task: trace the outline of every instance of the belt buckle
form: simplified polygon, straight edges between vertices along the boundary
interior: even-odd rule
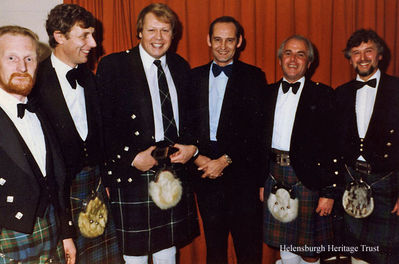
[[[287,154],[279,153],[281,154],[277,154],[277,164],[281,166],[290,166],[290,162],[289,155]]]
[[[355,165],[355,170],[360,173],[368,175],[371,174],[371,167],[369,163],[365,163],[359,162],[357,161]]]

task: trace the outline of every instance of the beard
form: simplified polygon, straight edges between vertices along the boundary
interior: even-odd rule
[[[34,83],[33,78],[29,73],[12,73],[7,84],[3,85],[3,88],[6,92],[19,95],[26,96],[31,92]]]
[[[358,67],[355,68],[356,72],[360,75],[359,76],[365,77],[368,76],[373,73],[376,68],[375,66],[371,65],[369,69],[366,71],[361,72]]]

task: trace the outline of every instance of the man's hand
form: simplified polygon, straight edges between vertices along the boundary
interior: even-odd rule
[[[224,155],[219,158],[214,160],[212,160],[203,165],[198,168],[198,170],[204,171],[204,172],[201,177],[204,178],[209,177],[210,179],[214,179],[223,175],[223,169],[229,165]]]
[[[399,198],[397,198],[397,200],[393,209],[391,212],[391,213],[395,214],[395,212],[398,217],[399,215]]]
[[[63,244],[65,255],[66,264],[75,264],[76,262],[76,249],[73,241],[72,238],[68,238],[63,240]]]
[[[198,167],[200,167],[204,165],[210,161],[212,160],[208,157],[200,154],[194,161],[194,164]]]
[[[316,213],[317,213],[321,216],[325,216],[330,215],[333,207],[334,201],[333,199],[328,198],[320,197],[318,203],[318,205],[316,209]]]
[[[156,147],[154,146],[152,146],[147,149],[137,154],[132,163],[132,166],[143,172],[144,172],[150,169],[154,166],[158,164],[156,160],[152,157],[151,153]]]
[[[259,190],[259,198],[261,202],[264,202],[264,187],[261,187]]]
[[[197,151],[197,147],[193,145],[184,145],[175,143],[173,147],[177,148],[179,150],[171,155],[170,154],[170,159],[172,163],[180,163],[184,164],[191,159],[191,158],[195,153]]]

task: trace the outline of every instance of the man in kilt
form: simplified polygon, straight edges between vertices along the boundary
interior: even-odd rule
[[[345,240],[348,245],[357,247],[358,251],[353,255],[352,263],[399,263],[399,141],[399,79],[386,74],[378,68],[384,57],[384,42],[374,31],[361,29],[354,32],[349,39],[344,51],[346,57],[357,73],[356,79],[344,84],[336,89],[338,135],[337,140],[343,161],[346,166],[345,172],[346,184],[362,181],[371,187],[370,203],[373,198],[374,208],[369,216],[355,218],[345,213]]]
[[[320,250],[315,247],[331,243],[333,234],[331,216],[334,194],[340,176],[337,171],[333,171],[334,165],[337,160],[327,156],[332,147],[329,143],[332,131],[331,117],[332,117],[333,90],[325,85],[313,82],[305,75],[314,59],[314,52],[311,42],[303,36],[293,35],[286,39],[281,45],[277,53],[283,74],[282,80],[270,85],[267,99],[265,103],[266,109],[265,145],[270,148],[269,169],[269,174],[264,187],[259,194],[265,201],[264,224],[264,242],[270,246],[280,249],[281,259],[275,263],[301,264],[306,263],[319,263]]]
[[[70,200],[75,227],[78,227],[80,213],[85,210],[85,205],[93,195],[98,195],[104,203],[108,203],[107,197],[104,186],[100,179],[100,166],[104,161],[101,116],[95,78],[94,74],[85,66],[90,50],[97,46],[93,36],[95,24],[95,19],[92,14],[80,6],[71,4],[59,4],[51,10],[46,21],[46,28],[49,38],[49,43],[54,52],[39,65],[36,86],[32,97],[38,99],[39,103],[47,112],[61,146],[62,153],[66,163],[68,176],[67,184],[70,188]],[[79,227],[75,241],[77,249],[77,262],[82,263],[105,263],[112,264],[121,262],[121,255],[119,251],[115,228],[112,217],[109,217],[104,232],[96,237],[90,237]],[[91,220],[97,217],[91,216]]]
[[[65,263],[65,256],[68,263],[75,263],[76,250],[72,238],[74,233],[71,215],[65,185],[65,168],[57,141],[49,124],[45,117],[43,109],[37,106],[33,100],[27,99],[27,95],[31,92],[35,80],[38,61],[38,36],[28,29],[17,26],[2,26],[0,32],[0,162],[0,263]]]
[[[107,56],[100,61],[97,72],[98,81],[101,88],[105,133],[105,142],[108,160],[107,183],[110,187],[111,207],[116,224],[118,236],[126,263],[147,263],[148,255],[152,255],[154,263],[175,263],[176,247],[180,247],[190,242],[199,233],[195,204],[189,175],[185,164],[190,160],[197,150],[194,137],[190,136],[190,103],[187,94],[187,86],[190,68],[187,62],[176,54],[168,51],[176,30],[177,18],[173,11],[165,4],[151,4],[143,9],[138,16],[137,25],[137,36],[140,40],[139,45],[129,50]],[[152,154],[166,149],[174,146],[176,152],[165,160],[172,162],[172,169],[182,185],[182,197],[175,207],[161,210],[149,194],[149,185],[154,183],[156,172],[161,168]]]

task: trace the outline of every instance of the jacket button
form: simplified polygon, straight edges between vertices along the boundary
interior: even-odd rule
[[[14,196],[7,196],[7,202],[9,203],[13,203],[14,199]]]
[[[361,138],[360,141],[363,142],[364,142],[364,138]]]
[[[336,163],[337,163],[337,159],[333,159],[333,162]]]
[[[139,131],[135,131],[134,134],[135,136],[139,136],[140,132],[139,134]]]
[[[392,129],[388,132],[392,134],[394,133],[394,129]]]
[[[335,171],[334,174],[337,175],[340,173],[337,171]]]
[[[129,147],[127,146],[125,146],[124,149],[124,151],[127,151],[125,152],[129,151]]]
[[[121,159],[121,156],[119,154],[115,157],[117,157],[117,159]]]
[[[24,215],[20,212],[19,212],[15,215],[15,219],[16,217],[19,221],[23,216]]]
[[[132,178],[128,178],[128,182],[131,183],[133,181]]]
[[[384,154],[384,158],[388,158],[388,154]]]
[[[365,144],[360,144],[360,147],[363,147],[364,145]]]
[[[334,183],[333,186],[334,187],[338,186]]]
[[[73,225],[72,221],[68,221],[68,225],[71,226]]]
[[[387,142],[386,145],[387,146],[389,147],[393,145],[392,144],[391,142]]]
[[[0,185],[3,186],[6,182],[7,181],[3,178],[0,178]]]
[[[136,119],[136,115],[134,114],[132,114],[131,117],[132,119]]]
[[[363,150],[363,148],[360,148],[360,152],[364,151]]]
[[[108,171],[108,175],[112,175],[112,171]]]
[[[116,180],[119,184],[121,181],[121,179],[119,178]]]

